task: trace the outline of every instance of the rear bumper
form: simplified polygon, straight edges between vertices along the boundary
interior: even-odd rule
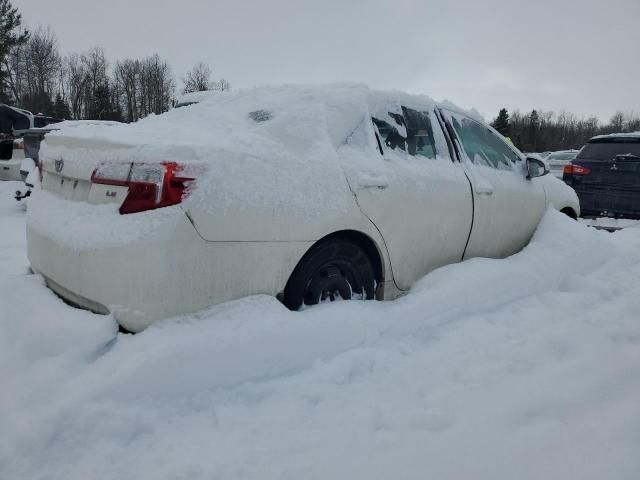
[[[206,242],[197,233],[186,215],[182,213],[182,218],[148,237],[124,244],[98,247],[62,244],[40,227],[27,226],[28,256],[34,271],[43,275],[49,287],[69,303],[98,313],[112,314],[119,324],[131,331],[140,331],[159,319],[195,312],[211,305],[252,294],[265,294],[274,295],[281,291],[298,260],[311,245],[307,242]]]
[[[640,219],[640,191],[621,190],[575,189],[579,198],[583,216],[607,216]]]

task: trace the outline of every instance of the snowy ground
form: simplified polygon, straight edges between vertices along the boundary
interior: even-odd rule
[[[636,227],[640,226],[640,220],[626,219],[619,219],[604,217],[597,218],[590,218],[580,219],[581,222],[587,225],[602,228],[616,229],[625,228]]]
[[[321,306],[291,314],[272,298],[254,297],[216,307],[198,315],[166,321],[138,335],[118,335],[111,319],[68,307],[47,290],[37,276],[28,275],[24,243],[24,211],[10,197],[17,184],[2,183],[0,193],[0,479],[404,479],[620,479],[637,480],[640,475],[640,228],[629,228],[613,234],[592,229],[556,213],[548,213],[528,248],[507,260],[478,259],[441,269],[424,278],[409,295],[395,302],[353,302]]]

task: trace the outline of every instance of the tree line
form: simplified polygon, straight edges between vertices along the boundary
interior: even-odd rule
[[[640,115],[633,112],[617,112],[609,119],[608,123],[603,124],[595,117],[580,118],[571,113],[563,112],[556,114],[551,111],[533,110],[529,113],[522,113],[516,110],[511,114],[503,107],[491,124],[496,130],[506,137],[510,138],[516,147],[525,152],[541,152],[574,149],[580,149],[592,136],[614,133],[640,131]]]
[[[9,0],[0,0],[0,102],[19,106],[33,112],[64,119],[95,119],[133,122],[148,115],[166,112],[175,103],[176,81],[168,62],[156,54],[140,59],[125,59],[109,62],[102,47],[95,47],[85,52],[62,55],[54,32],[48,27],[39,27],[32,32],[22,27],[22,16]],[[523,151],[536,152],[579,148],[594,135],[618,132],[640,131],[640,116],[634,113],[616,112],[606,124],[601,124],[596,117],[580,118],[571,113],[534,110],[529,113],[509,112],[503,107],[492,122],[493,126]],[[213,82],[210,67],[200,61],[183,78],[183,93],[206,90],[230,90],[231,86],[224,78]]]
[[[84,52],[61,55],[55,32],[49,27],[39,27],[32,31],[23,28],[21,15],[9,0],[0,0],[0,102],[18,106],[33,112],[63,119],[94,119],[133,122],[150,114],[160,114],[172,108],[176,97],[176,81],[168,62],[156,54],[144,58],[109,61],[102,48],[96,47]],[[210,66],[200,62],[182,78],[184,85],[182,93],[204,90],[230,90],[231,86],[224,78],[212,82]]]

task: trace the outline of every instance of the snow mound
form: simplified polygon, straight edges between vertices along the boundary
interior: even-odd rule
[[[540,478],[635,479],[640,472],[638,456],[640,329],[636,314],[640,311],[640,230],[631,229],[612,234],[591,229],[549,210],[528,247],[506,260],[477,259],[439,269],[422,279],[409,294],[395,302],[346,302],[323,305],[294,314],[271,297],[257,296],[213,307],[199,314],[166,320],[135,336],[117,334],[112,319],[67,307],[45,288],[39,277],[8,270],[0,273],[0,478],[94,479],[223,478],[357,478],[536,479]]]

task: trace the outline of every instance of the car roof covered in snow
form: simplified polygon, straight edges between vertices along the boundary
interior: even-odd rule
[[[53,131],[45,137],[40,154],[45,164],[62,157],[66,165],[81,168],[92,162],[177,162],[199,179],[197,187],[184,203],[183,208],[232,212],[241,206],[251,205],[251,211],[258,215],[274,206],[290,218],[307,218],[332,208],[346,210],[349,205],[335,202],[345,191],[345,169],[366,169],[369,175],[385,176],[388,168],[379,154],[370,117],[390,118],[389,112],[399,112],[400,104],[419,110],[431,110],[436,104],[430,97],[396,92],[379,92],[362,85],[341,84],[325,86],[295,86],[265,87],[212,96],[186,108],[175,108],[161,115],[152,115],[134,123],[109,126],[85,125]]]
[[[71,131],[66,127],[48,136],[55,142],[54,137],[71,135],[76,138],[91,141],[98,139],[131,146],[148,146],[172,148],[179,144],[199,147],[212,146],[230,151],[257,153],[276,142],[287,149],[296,150],[327,135],[335,148],[342,144],[363,120],[372,116],[383,116],[400,104],[427,110],[438,104],[425,95],[412,95],[395,91],[376,91],[359,84],[338,84],[323,86],[303,86],[289,85],[274,87],[264,87],[228,93],[195,92],[200,94],[201,101],[187,108],[177,108],[160,115],[151,115],[134,123],[106,127],[101,125],[78,125]],[[182,150],[181,160],[189,162],[188,150]],[[439,105],[459,111],[450,101]],[[477,118],[477,114],[473,112],[464,112]]]
[[[596,141],[605,141],[608,139],[623,138],[627,138],[640,139],[640,131],[635,132],[621,133],[615,133],[595,136],[590,139],[589,142]]]

